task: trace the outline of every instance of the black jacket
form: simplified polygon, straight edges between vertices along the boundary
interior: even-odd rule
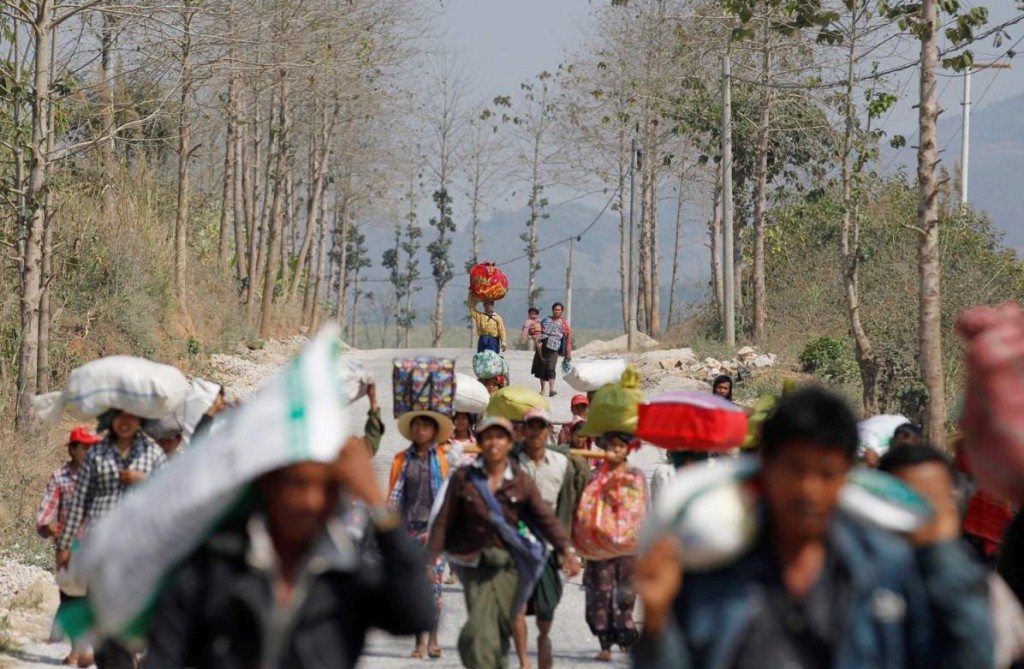
[[[270,571],[262,567],[260,555],[260,532],[253,533],[252,517],[219,532],[176,570],[158,606],[149,629],[149,646],[143,665],[147,669],[180,669],[184,667],[227,669],[292,669],[347,668],[356,666],[368,628],[375,627],[400,636],[426,631],[435,624],[432,589],[426,578],[423,549],[402,528],[375,534],[371,549],[356,547],[336,523],[313,550],[287,610],[274,607]]]

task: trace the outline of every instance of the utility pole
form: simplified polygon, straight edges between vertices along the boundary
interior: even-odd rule
[[[627,334],[628,350],[634,351],[637,345],[638,293],[639,283],[636,274],[635,191],[635,176],[637,165],[637,143],[635,136],[631,141],[630,170],[629,234],[628,236],[629,256],[628,273],[629,277],[628,314],[628,325]]]
[[[971,79],[973,71],[985,69],[1011,69],[1010,63],[975,63],[964,72],[963,85],[963,94],[962,129],[960,167],[960,205],[966,205],[968,201],[969,151],[970,131],[970,121],[972,101],[971,88]]]
[[[572,294],[573,272],[573,251],[575,238],[569,238],[569,244],[568,263],[566,273],[565,308],[566,318],[571,325],[573,301]]]
[[[722,206],[723,244],[723,294],[724,310],[723,321],[726,346],[732,349],[736,345],[735,322],[735,288],[733,211],[732,125],[731,116],[731,86],[730,39],[727,43],[722,62],[722,109],[721,132]]]

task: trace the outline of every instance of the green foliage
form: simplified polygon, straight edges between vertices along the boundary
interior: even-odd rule
[[[437,231],[437,237],[427,245],[427,249],[430,259],[433,277],[438,290],[442,290],[454,277],[454,266],[450,259],[450,253],[452,240],[450,235],[455,232],[456,228],[452,216],[452,198],[444,188],[433,193],[433,200],[440,216],[429,219],[429,225]]]
[[[804,371],[834,382],[844,383],[853,380],[857,372],[857,367],[852,355],[848,342],[829,336],[822,336],[808,341],[801,353],[799,359]]]

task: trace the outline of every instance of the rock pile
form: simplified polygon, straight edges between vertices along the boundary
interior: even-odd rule
[[[636,361],[642,373],[658,370],[668,371],[681,370],[687,377],[709,380],[721,374],[735,376],[742,370],[754,368],[763,368],[775,366],[778,358],[773,354],[760,354],[751,347],[744,347],[738,351],[734,359],[720,360],[708,357],[701,360],[692,349],[688,348],[654,351],[641,354]]]

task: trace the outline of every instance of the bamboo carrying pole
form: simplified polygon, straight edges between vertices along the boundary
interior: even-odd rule
[[[586,449],[570,449],[569,455],[593,459],[607,459],[607,454],[603,451],[598,451]],[[463,454],[479,454],[481,451],[480,446],[470,446],[463,447]]]

